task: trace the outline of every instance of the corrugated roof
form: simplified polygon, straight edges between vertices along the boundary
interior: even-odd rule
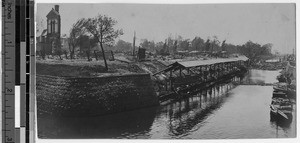
[[[210,65],[218,63],[232,62],[237,61],[246,61],[249,59],[245,56],[238,56],[240,57],[232,58],[223,58],[213,59],[205,60],[189,61],[180,61],[182,62],[177,61],[167,66],[169,67],[165,69],[153,74],[153,76],[157,75],[157,74],[170,71],[182,66],[185,68],[201,66],[206,65]]]
[[[231,62],[238,61],[246,61],[249,59],[245,56],[238,56],[240,57],[232,58],[221,58],[215,59],[203,60],[191,61],[187,61],[177,62],[180,64],[184,66],[185,67],[193,67],[205,65],[209,65],[219,63]]]

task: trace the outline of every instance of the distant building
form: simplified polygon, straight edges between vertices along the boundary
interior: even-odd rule
[[[56,52],[61,50],[61,36],[60,38],[61,32],[61,18],[59,12],[59,5],[55,5],[50,11],[47,15],[47,29],[43,30],[40,36],[37,37],[37,54],[46,54],[44,55],[56,54]]]

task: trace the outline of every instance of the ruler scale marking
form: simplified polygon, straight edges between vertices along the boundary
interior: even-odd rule
[[[2,84],[2,108],[2,142],[5,143],[35,142],[35,125],[33,120],[36,120],[35,113],[35,98],[34,94],[35,88],[35,81],[34,76],[29,76],[35,73],[35,67],[33,66],[35,61],[35,52],[34,9],[34,0],[3,0],[2,3],[2,51]]]
[[[3,79],[4,83],[4,94],[3,98],[4,105],[3,103],[4,108],[3,108],[5,111],[3,115],[3,127],[5,131],[4,130],[3,137],[3,141],[4,143],[11,142],[15,142],[15,128],[14,121],[15,123],[14,116],[14,86],[15,74],[14,70],[5,72]],[[5,1],[1,4],[4,4],[4,12],[5,16],[3,20],[4,22],[3,26],[5,27],[3,31],[4,35],[4,46],[3,44],[4,57],[10,57],[11,59],[4,58],[4,67],[10,67],[10,68],[14,67],[15,63],[16,62],[12,59],[15,59],[15,25],[15,4],[13,0],[8,0],[10,1]],[[12,83],[8,83],[5,81],[8,81]]]

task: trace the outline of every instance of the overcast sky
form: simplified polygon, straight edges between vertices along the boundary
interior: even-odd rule
[[[169,36],[173,37],[180,35],[184,38],[193,39],[196,35],[206,40],[209,37],[217,36],[220,41],[226,39],[227,43],[238,44],[242,44],[250,40],[257,43],[262,44],[273,43],[273,49],[281,53],[292,53],[292,50],[295,46],[295,4],[179,4],[175,5],[169,4],[73,4],[67,3],[65,4],[59,3],[62,22],[61,23],[62,34],[68,34],[72,24],[76,22],[80,18],[87,18],[96,16],[98,13],[107,15],[119,21],[115,28],[123,29],[124,34],[119,38],[126,41],[132,42],[134,30],[136,32],[137,42],[145,38],[156,42],[163,41]],[[44,28],[46,28],[46,14],[53,8],[55,4],[37,3],[37,23],[44,19]]]

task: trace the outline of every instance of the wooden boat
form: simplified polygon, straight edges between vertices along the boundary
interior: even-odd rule
[[[283,92],[279,91],[274,91],[273,93],[273,97],[271,98],[287,98],[287,94]]]
[[[273,97],[278,97],[276,96],[286,98],[291,98],[295,99],[296,97],[296,91],[293,87],[292,89],[287,83],[285,83],[280,82],[273,85],[274,92],[273,93]],[[282,94],[283,93],[285,94]]]
[[[289,84],[282,82],[278,82],[280,83],[275,83],[273,86],[274,91],[278,91],[285,92],[287,89],[287,85]]]
[[[290,100],[285,98],[272,98],[272,101],[270,106],[271,112],[272,115],[277,117],[274,117],[278,120],[292,120],[292,116],[293,106]]]

